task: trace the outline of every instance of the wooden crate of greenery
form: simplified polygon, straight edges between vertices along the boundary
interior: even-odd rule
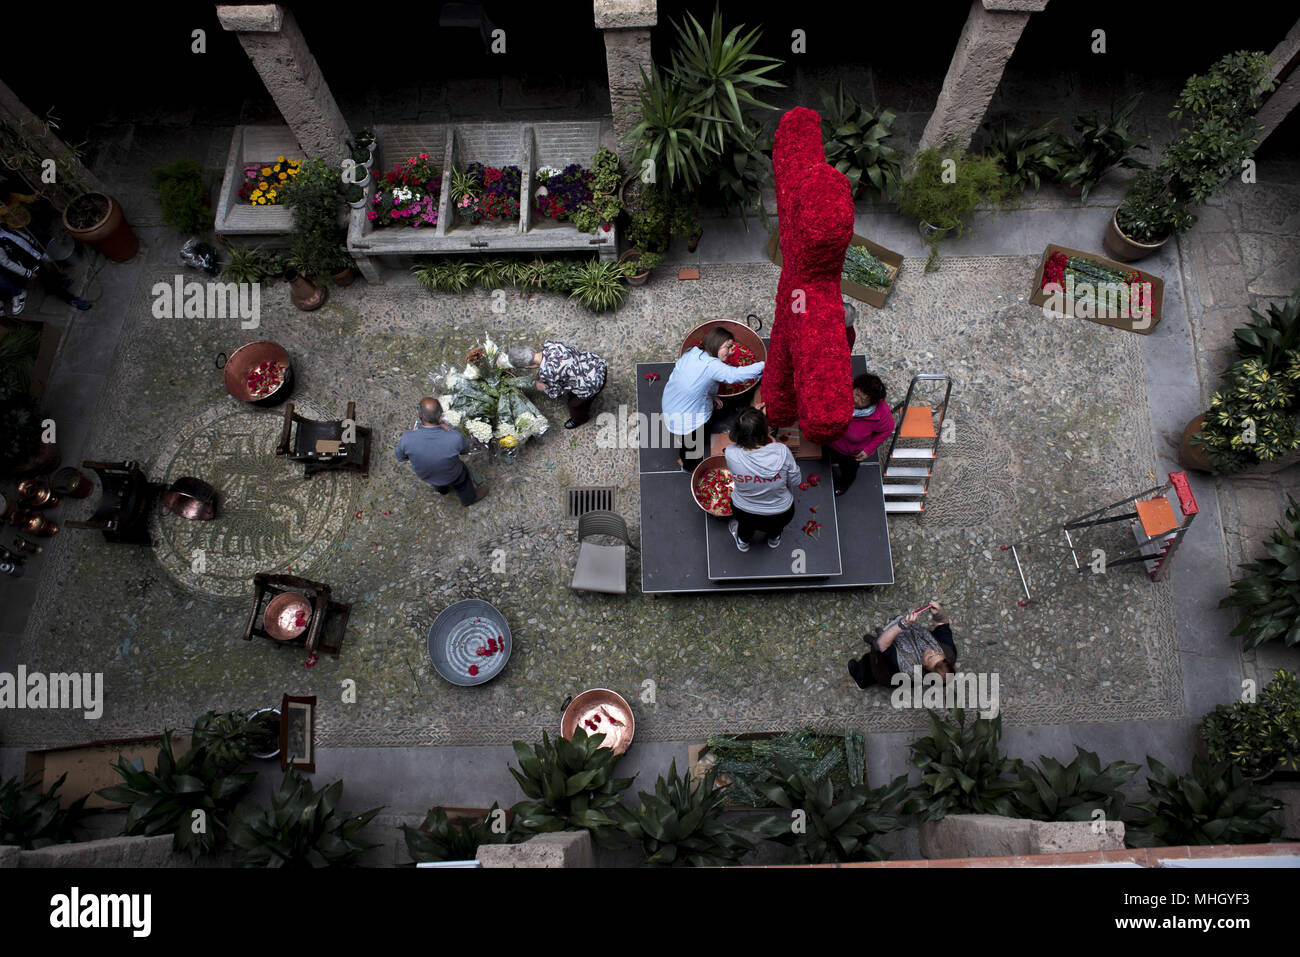
[[[1091,321],[1146,335],[1155,329],[1162,317],[1162,309],[1164,284],[1163,280],[1129,264],[1121,263],[1096,254],[1049,243],[1042,254],[1028,301],[1031,306],[1044,307],[1052,296],[1042,288],[1044,274],[1049,258],[1058,251],[1068,257],[1085,259],[1110,269],[1126,272],[1140,272],[1144,280],[1151,282],[1151,313],[1148,323],[1139,318],[1119,317],[1082,316]],[[1074,308],[1074,303],[1062,302],[1061,314],[1077,319]]]
[[[121,808],[122,804],[107,800],[96,793],[100,789],[122,784],[121,776],[112,769],[120,758],[130,761],[141,761],[146,769],[152,770],[156,764],[161,737],[155,736],[97,741],[82,745],[67,746],[26,752],[24,778],[37,777],[42,790],[48,790],[65,772],[68,776],[58,794],[60,806],[66,808],[79,797],[89,794],[85,805],[87,809]],[[189,749],[190,734],[173,734],[173,751],[178,756]]]
[[[829,773],[837,791],[853,783],[868,784],[865,757],[865,737],[852,729],[811,727],[798,729],[794,732],[765,732],[714,736],[713,741],[719,738],[729,738],[739,743],[763,744],[787,734],[808,731],[813,739],[813,754],[817,756],[817,760],[829,763]],[[689,745],[688,756],[691,778],[701,782],[718,758],[711,743]],[[851,731],[856,740],[854,765],[860,769],[861,781],[853,781],[845,753],[846,731]],[[728,793],[728,809],[748,809],[772,807],[766,803],[753,804],[744,799],[734,785]],[[725,773],[720,772],[716,782],[720,785],[735,784]],[[828,756],[838,748],[840,759],[832,761]],[[816,763],[808,760],[810,770]]]
[[[841,291],[845,295],[878,308],[883,308],[890,292],[901,270],[904,257],[900,254],[877,244],[859,234],[854,234],[849,245],[863,247],[890,270],[891,275],[889,289],[883,290],[870,288],[845,278],[841,278]],[[779,230],[773,230],[767,243],[767,253],[772,262],[779,266],[783,263],[779,243]]]

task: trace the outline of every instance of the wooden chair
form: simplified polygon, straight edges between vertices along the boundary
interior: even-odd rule
[[[626,549],[632,547],[624,518],[613,511],[594,510],[581,514],[578,525],[579,555],[571,585],[572,590],[620,594],[626,594]],[[605,546],[589,543],[584,540],[591,535],[608,535],[622,540],[623,545]]]
[[[282,429],[276,455],[288,455],[291,460],[304,463],[304,478],[309,478],[322,471],[353,471],[363,474],[368,474],[372,430],[355,425],[355,402],[349,402],[343,420],[323,422],[309,419],[294,410],[294,403],[286,404]],[[356,441],[349,443],[342,442],[345,420],[354,423]],[[294,423],[299,425],[294,431]]]
[[[148,529],[149,511],[157,495],[165,486],[150,482],[134,461],[117,462],[83,461],[83,467],[94,470],[99,476],[102,488],[102,496],[96,512],[87,521],[71,520],[65,522],[65,527],[102,530],[106,539],[113,543],[153,546],[153,541]]]
[[[337,658],[341,650],[351,605],[332,600],[330,586],[291,575],[263,573],[254,575],[255,596],[252,609],[243,636],[244,640],[250,640],[255,636],[266,638],[279,646],[294,646],[306,649],[309,653],[326,652]],[[270,635],[264,628],[265,607],[277,596],[288,592],[301,594],[312,602],[312,616],[308,628],[298,637],[288,640],[279,640]],[[337,635],[332,644],[327,642],[325,634],[328,619],[333,615],[338,616]]]

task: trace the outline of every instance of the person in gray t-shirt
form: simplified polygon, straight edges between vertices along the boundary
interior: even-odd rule
[[[766,415],[760,409],[746,408],[739,414],[729,436],[734,444],[725,447],[724,455],[733,479],[731,503],[733,518],[729,523],[729,529],[740,551],[748,551],[755,531],[761,531],[766,535],[768,547],[779,547],[782,531],[794,517],[794,493],[802,482],[802,474],[788,447],[772,439]]]
[[[418,419],[412,429],[402,434],[396,449],[395,456],[398,462],[410,461],[414,474],[444,495],[454,488],[462,504],[468,507],[489,494],[486,483],[475,486],[469,471],[459,457],[471,448],[468,438],[442,420],[442,409],[437,399],[425,396],[418,405]]]

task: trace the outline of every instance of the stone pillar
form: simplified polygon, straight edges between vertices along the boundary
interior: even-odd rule
[[[1300,65],[1295,65],[1287,76],[1281,77],[1281,81],[1261,107],[1257,114],[1257,119],[1264,128],[1259,132],[1258,141],[1260,145],[1279,126],[1300,101]],[[1300,21],[1296,22],[1285,38],[1271,53],[1272,67],[1268,77],[1273,80],[1278,80],[1286,66],[1300,54]]]
[[[237,33],[240,42],[303,150],[309,157],[322,157],[333,163],[345,156],[349,129],[291,11],[278,3],[248,6],[217,5],[217,15],[223,29]]]
[[[45,121],[30,111],[7,85],[0,81],[0,121],[9,127],[15,137],[23,140],[44,159],[53,159],[55,163],[56,184],[43,184],[40,180],[41,169],[28,169],[22,165],[16,170],[31,187],[45,195],[60,212],[75,195],[87,191],[109,192],[55,133],[46,127]]]
[[[607,57],[607,70],[614,130],[618,143],[616,151],[626,165],[634,148],[621,139],[639,123],[640,98],[638,93],[643,69],[648,76],[653,69],[650,29],[657,23],[657,0],[593,0],[595,26],[603,31]]]
[[[1010,57],[1031,14],[1045,9],[1048,0],[973,0],[969,14],[951,61],[938,100],[920,141],[920,149],[937,148],[952,140],[959,148],[966,149],[981,124]]]

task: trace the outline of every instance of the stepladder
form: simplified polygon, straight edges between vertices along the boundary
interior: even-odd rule
[[[896,426],[887,451],[882,482],[886,514],[914,514],[920,522],[928,494],[952,392],[952,380],[947,374],[925,373],[913,376],[903,401],[892,408],[896,418]],[[942,398],[937,397],[942,388]]]
[[[1016,603],[1023,607],[1060,590],[1064,583],[1031,591],[1027,562],[1031,550],[1041,549],[1057,558],[1056,566],[1065,566],[1067,581],[1071,571],[1079,576],[1104,575],[1117,567],[1142,563],[1152,582],[1166,579],[1175,554],[1199,510],[1185,472],[1173,471],[1164,483],[1089,513],[1042,529],[1015,542],[999,545],[1002,551],[1011,551],[1025,596]],[[1102,536],[1126,525],[1130,534]]]

